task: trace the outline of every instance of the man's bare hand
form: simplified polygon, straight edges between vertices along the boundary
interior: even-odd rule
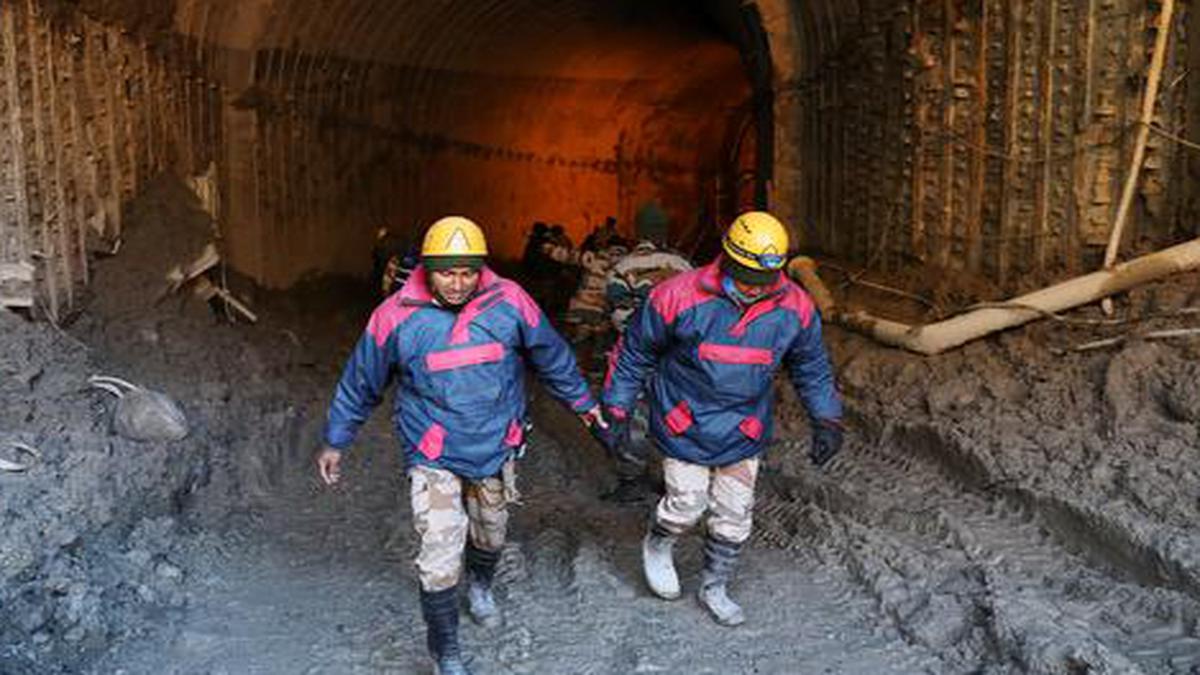
[[[597,405],[583,413],[578,415],[586,427],[590,429],[608,429],[609,425],[602,412],[601,406]]]
[[[331,448],[325,447],[316,458],[316,463],[320,477],[326,485],[333,485],[339,482],[340,478],[340,463],[342,456],[341,452]]]

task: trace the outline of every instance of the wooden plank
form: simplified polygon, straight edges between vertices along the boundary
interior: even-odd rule
[[[74,257],[72,253],[73,228],[77,225],[72,217],[73,209],[67,194],[67,183],[70,178],[67,167],[67,148],[74,142],[68,129],[64,129],[60,107],[61,79],[57,62],[55,31],[45,24],[45,37],[43,45],[46,71],[48,81],[47,94],[47,108],[49,116],[48,138],[53,144],[54,177],[56,209],[55,223],[59,249],[58,256],[68,312],[74,306],[75,284]]]
[[[67,50],[66,55],[69,63],[70,85],[64,89],[70,98],[69,109],[71,125],[74,130],[73,156],[71,165],[75,167],[77,252],[82,282],[86,284],[90,278],[87,241],[88,231],[95,216],[103,214],[103,200],[99,191],[98,146],[95,137],[95,107],[84,87],[82,74],[83,68],[83,57],[76,58]],[[91,121],[84,119],[79,108],[87,101]],[[89,201],[95,210],[95,214],[89,214],[87,208]],[[88,198],[84,199],[84,190]]]
[[[7,307],[33,308],[35,304],[34,266],[27,262],[22,261],[18,262],[0,262],[0,306]]]
[[[32,107],[31,115],[36,164],[34,170],[37,181],[41,221],[40,240],[44,279],[48,298],[47,315],[52,322],[56,322],[61,318],[59,292],[59,273],[56,268],[61,254],[55,250],[54,240],[50,235],[49,219],[46,214],[50,180],[44,171],[48,165],[47,132],[42,121],[42,109],[41,74],[39,64],[40,51],[39,40],[40,27],[37,22],[33,0],[27,0],[25,8],[25,33],[31,82]]]
[[[975,89],[974,142],[976,147],[971,156],[971,174],[969,214],[966,236],[967,256],[967,268],[976,274],[982,270],[982,241],[985,182],[986,156],[983,150],[987,145],[988,82],[987,56],[989,40],[988,27],[988,2],[979,3],[980,10],[975,38],[976,51],[975,74]]]
[[[942,204],[938,235],[934,253],[937,265],[942,268],[948,268],[950,264],[954,230],[954,211],[953,166],[955,145],[950,135],[956,128],[956,107],[954,101],[954,75],[956,68],[956,50],[954,44],[954,0],[943,0],[942,49],[942,82],[941,101],[942,129],[941,140],[942,152],[939,183],[939,190]]]
[[[927,65],[919,43],[913,46],[917,50],[918,70],[913,81],[914,91],[912,96],[914,101],[911,188],[913,206],[911,216],[910,251],[918,260],[925,260],[924,252],[925,238],[924,205],[925,198],[924,185],[924,168],[926,108],[922,90]],[[919,40],[921,35],[920,12],[922,3],[918,1],[913,3],[911,21],[909,32]]]
[[[105,76],[111,79],[111,86],[114,122],[118,140],[117,148],[119,155],[121,169],[122,203],[132,198],[137,188],[139,176],[137,162],[137,140],[133,132],[133,125],[128,98],[126,91],[128,80],[126,51],[127,47],[126,42],[119,29],[110,27],[107,32],[107,44],[109,71]]]
[[[1021,62],[1020,42],[1021,34],[1020,19],[1024,0],[1010,0],[1007,27],[1007,80],[1004,118],[1006,126],[1005,141],[1005,153],[1008,157],[1005,164],[1002,194],[999,237],[997,248],[999,284],[1005,286],[1011,272],[1011,238],[1013,233],[1016,210],[1014,185],[1017,179],[1017,155],[1019,143],[1019,90]]]
[[[93,113],[98,116],[103,109],[104,124],[96,123],[99,134],[100,151],[104,156],[107,169],[107,181],[104,187],[104,208],[106,215],[102,236],[115,240],[120,237],[122,229],[122,186],[121,169],[118,152],[115,105],[112,88],[107,85],[107,78],[97,79],[94,72],[95,63],[108,63],[108,51],[105,45],[106,35],[101,27],[89,21],[86,25],[86,42],[83,66],[84,84],[93,97],[94,104]]]
[[[1052,249],[1050,221],[1050,193],[1053,180],[1053,118],[1055,99],[1053,60],[1056,45],[1058,0],[1043,0],[1042,29],[1045,35],[1042,56],[1040,60],[1041,82],[1039,137],[1041,150],[1040,184],[1037,194],[1036,205],[1038,217],[1037,232],[1034,242],[1035,263],[1039,273],[1046,273],[1048,260],[1047,250]]]
[[[29,212],[28,177],[25,152],[26,138],[19,87],[20,81],[20,71],[15,22],[16,9],[9,3],[0,8],[0,37],[3,41],[4,57],[7,71],[5,75],[5,95],[7,96],[12,153],[12,173],[8,189],[13,201],[12,210],[20,236],[21,259],[28,260],[31,253],[32,232]]]

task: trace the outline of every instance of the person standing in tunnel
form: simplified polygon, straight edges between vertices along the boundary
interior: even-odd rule
[[[644,575],[652,592],[665,599],[678,598],[681,592],[672,553],[675,540],[708,514],[703,567],[698,599],[721,625],[739,625],[745,620],[742,608],[729,597],[727,587],[743,546],[751,534],[755,485],[762,455],[773,433],[773,375],[783,366],[809,413],[813,436],[809,453],[812,463],[821,468],[839,452],[842,442],[842,406],[822,337],[820,317],[806,293],[781,273],[788,249],[788,234],[782,223],[766,212],[745,212],[726,231],[721,255],[706,267],[675,276],[654,288],[645,304],[633,315],[620,347],[613,354],[603,396],[612,445],[628,442],[628,415],[649,376],[650,433],[664,456],[665,495],[656,505],[642,547]]]
[[[605,291],[611,325],[619,340],[625,331],[630,317],[645,301],[654,286],[680,273],[690,271],[694,268],[687,259],[667,247],[670,223],[667,214],[657,202],[649,201],[640,206],[635,216],[635,231],[638,241],[631,251],[616,261],[606,278]],[[638,443],[630,442],[628,450],[615,456],[616,486],[604,498],[623,504],[640,503],[651,496],[651,480],[647,473],[646,452],[642,449],[648,422],[643,403],[639,402],[632,410],[632,425],[638,432]]]
[[[515,283],[500,277],[484,265],[488,249],[483,231],[470,220],[456,216],[439,219],[426,232],[421,249],[421,263],[401,290],[375,309],[344,370],[329,407],[322,450],[315,459],[321,479],[329,486],[339,481],[342,458],[393,378],[400,383],[395,398],[395,431],[403,446],[415,527],[421,542],[416,563],[423,616],[427,625],[427,644],[440,674],[467,673],[458,642],[458,588],[465,564],[469,612],[480,623],[494,628],[501,620],[490,586],[506,535],[508,503],[516,498],[514,462],[524,447],[526,400],[524,376],[527,361],[554,396],[572,408],[589,427],[605,425],[569,347],[527,293]]]

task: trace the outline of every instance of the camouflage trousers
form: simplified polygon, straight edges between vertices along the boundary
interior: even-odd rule
[[[418,465],[409,470],[411,503],[415,528],[420,538],[420,550],[415,562],[422,589],[431,593],[457,586],[463,571],[463,555],[468,536],[476,548],[486,551],[499,551],[504,544],[508,520],[507,501],[503,480],[498,476],[476,481],[464,479],[449,471]]]
[[[696,525],[707,512],[707,529],[710,534],[726,542],[741,543],[748,539],[751,532],[755,487],[760,461],[758,456],[723,467],[710,467],[690,463],[671,458],[664,458],[663,465],[666,493],[656,507],[655,518],[658,524],[673,534],[682,534]]]

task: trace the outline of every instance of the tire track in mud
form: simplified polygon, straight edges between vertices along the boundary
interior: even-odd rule
[[[1088,556],[1079,555],[1080,542],[1066,538],[1055,513],[1040,510],[1041,502],[1012,489],[982,490],[963,479],[962,453],[939,453],[938,447],[913,448],[911,443],[930,441],[926,436],[883,433],[878,445],[851,447],[832,474],[767,474],[757,514],[758,538],[763,544],[793,550],[810,548],[846,566],[908,641],[933,650],[967,671],[994,665],[1014,665],[1030,672],[1200,673],[1199,603],[1193,597],[1164,586],[1138,585],[1124,559],[1096,565],[1096,547],[1083,546]]]
[[[597,501],[611,470],[599,450],[581,447],[590,441],[556,405],[534,404],[538,426],[521,473],[533,487],[526,492],[526,505],[516,510],[509,544],[501,563],[498,588],[509,620],[502,631],[514,631],[528,647],[505,654],[502,647],[479,645],[500,668],[492,672],[527,672],[535,664],[556,664],[558,672],[601,673],[667,672],[712,673],[771,672],[955,672],[929,650],[908,643],[879,614],[875,601],[840,569],[827,567],[818,558],[750,547],[734,583],[733,594],[747,609],[750,621],[738,630],[716,626],[694,599],[702,560],[700,536],[683,537],[675,551],[685,597],[668,603],[651,596],[641,577],[640,542],[652,502],[631,509]],[[552,632],[544,617],[554,616]]]

